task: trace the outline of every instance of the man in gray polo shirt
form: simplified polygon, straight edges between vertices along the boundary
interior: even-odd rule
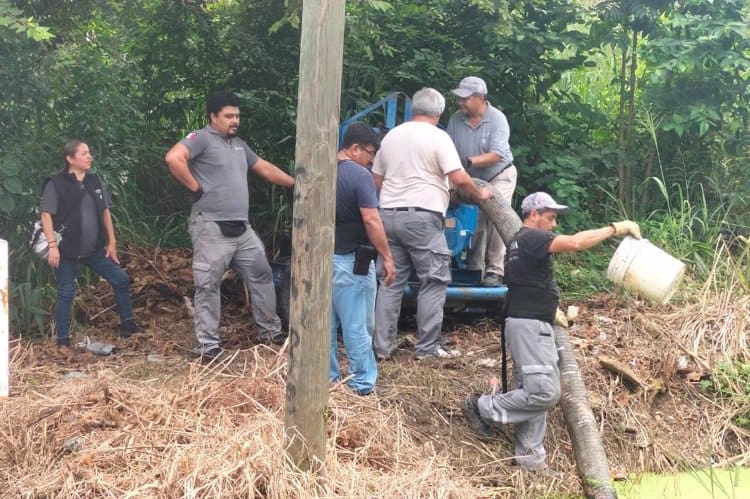
[[[201,358],[205,361],[214,360],[221,352],[218,332],[221,308],[220,287],[223,274],[230,265],[240,274],[251,295],[253,314],[261,341],[283,342],[285,338],[276,309],[276,299],[271,269],[266,257],[264,245],[248,222],[249,201],[248,170],[274,184],[289,188],[293,187],[294,179],[273,164],[259,157],[237,134],[240,118],[239,99],[232,93],[218,93],[209,97],[206,107],[210,123],[202,129],[191,133],[172,147],[165,157],[165,161],[172,175],[193,193],[193,203],[189,219],[189,231],[193,246],[193,272],[195,288],[195,333],[200,346]]]
[[[510,128],[507,119],[503,113],[486,100],[487,86],[481,78],[470,76],[463,79],[453,93],[458,96],[460,109],[453,114],[449,121],[447,130],[457,149],[463,165],[470,176],[489,182],[502,196],[506,201],[510,202],[517,183],[517,173],[509,143]],[[480,212],[468,264],[469,269],[482,271],[483,277],[482,283],[486,286],[496,286],[502,284],[504,272],[505,245],[490,219],[481,210]]]

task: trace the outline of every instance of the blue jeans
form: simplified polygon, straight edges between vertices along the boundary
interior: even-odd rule
[[[337,328],[341,325],[345,349],[348,361],[348,375],[353,377],[346,383],[352,390],[361,395],[369,394],[374,387],[377,377],[377,366],[372,345],[372,338],[368,332],[368,324],[372,319],[374,312],[373,307],[376,282],[374,265],[372,263],[368,275],[353,275],[354,254],[333,255],[333,281],[332,304],[331,339],[329,376],[330,381],[338,381],[340,377],[337,343]]]
[[[92,255],[75,259],[61,258],[59,265],[54,271],[57,283],[57,297],[55,307],[56,335],[58,339],[69,338],[71,309],[75,293],[75,280],[79,262],[85,264],[98,275],[102,277],[113,287],[115,303],[122,322],[134,319],[133,310],[129,287],[129,278],[123,269],[108,258],[101,251]]]

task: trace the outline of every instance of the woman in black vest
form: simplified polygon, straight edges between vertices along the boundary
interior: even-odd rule
[[[57,298],[55,308],[56,338],[58,346],[68,346],[70,342],[69,334],[72,303],[75,295],[75,279],[79,262],[86,265],[112,285],[116,304],[121,319],[120,336],[126,338],[143,330],[135,323],[129,287],[129,277],[119,265],[114,229],[110,211],[111,199],[107,190],[97,175],[90,172],[93,158],[86,143],[79,140],[72,140],[63,147],[65,163],[60,172],[44,181],[41,219],[43,232],[50,243],[48,262],[54,270],[57,283]],[[53,228],[64,236],[58,246],[53,237]]]

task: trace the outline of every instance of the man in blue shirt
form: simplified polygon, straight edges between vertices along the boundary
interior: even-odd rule
[[[373,390],[377,377],[377,365],[372,346],[376,284],[375,266],[373,260],[376,251],[381,257],[383,271],[383,283],[387,286],[394,282],[394,264],[378,209],[378,200],[372,175],[367,168],[373,161],[379,141],[378,136],[371,127],[360,123],[349,125],[345,134],[342,147],[337,156],[336,217],[333,265],[332,318],[329,380],[337,382],[340,378],[337,348],[337,328],[341,326],[348,363],[348,373],[351,377],[346,384],[356,393],[364,396]]]

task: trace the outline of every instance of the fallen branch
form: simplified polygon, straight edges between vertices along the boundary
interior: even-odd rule
[[[637,389],[642,389],[646,390],[648,388],[648,384],[644,381],[630,368],[625,364],[612,358],[605,356],[599,356],[598,360],[601,366],[607,370],[621,377],[633,385]]]
[[[573,445],[574,455],[586,497],[600,499],[617,498],[613,488],[608,460],[600,436],[597,423],[589,404],[586,389],[567,332],[562,328],[555,326],[555,339],[558,348],[562,390],[561,405],[565,422]]]

